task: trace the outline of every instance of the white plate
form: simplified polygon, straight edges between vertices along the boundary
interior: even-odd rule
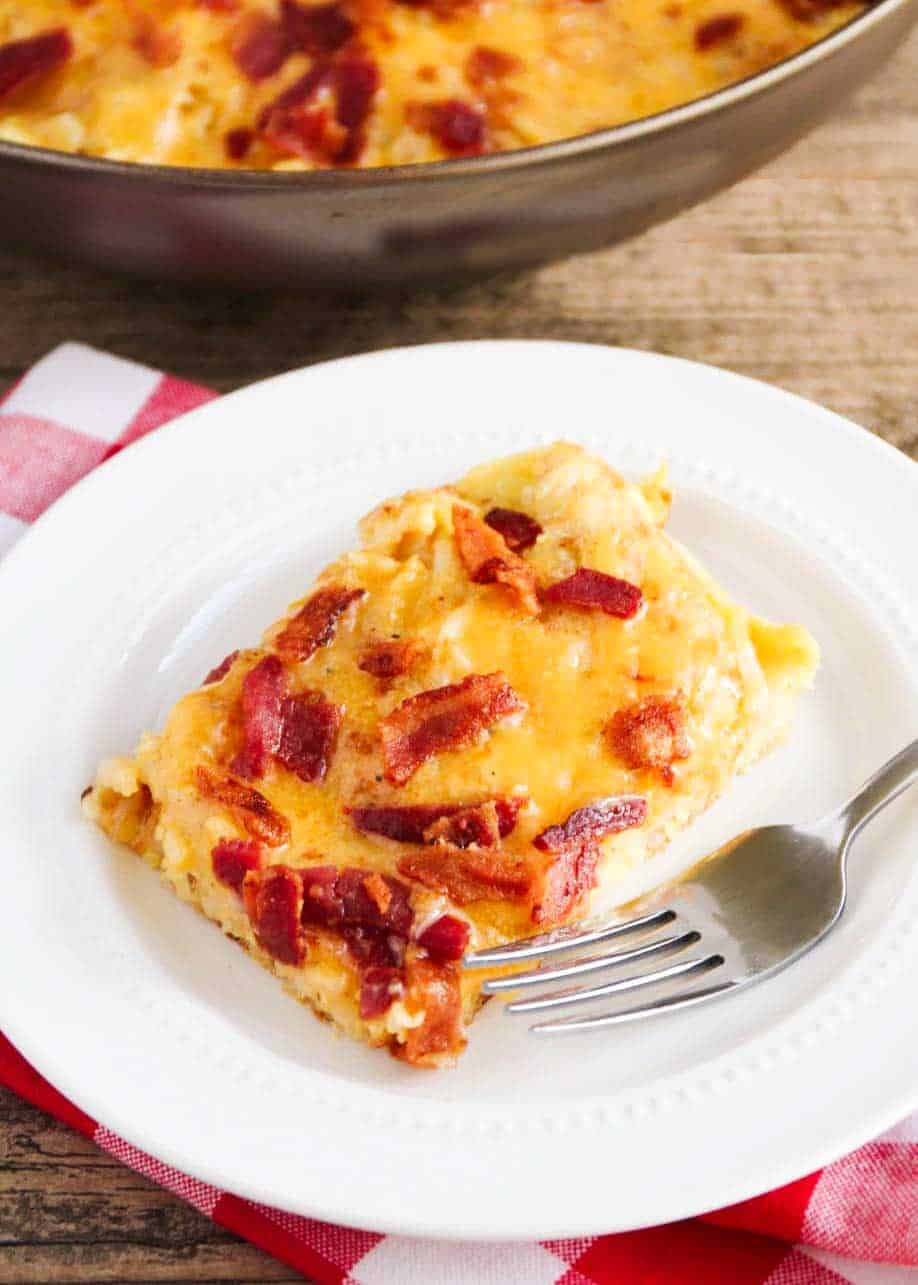
[[[79,817],[78,796],[101,756],[125,749],[229,649],[249,643],[330,557],[352,541],[355,518],[385,494],[455,478],[479,459],[565,436],[595,448],[631,476],[669,456],[677,498],[671,527],[740,598],[762,613],[806,623],[825,655],[815,692],[804,700],[793,741],[745,778],[683,841],[686,859],[756,822],[816,817],[918,732],[915,523],[918,472],[902,455],[827,411],[732,374],[648,354],[560,344],[479,343],[373,354],[289,374],[198,409],[98,469],[43,518],[0,568],[3,638],[0,678],[0,848],[4,860],[0,1024],[38,1069],[86,1111],[133,1143],[196,1177],[274,1206],[360,1227],[452,1238],[546,1238],[614,1231],[683,1217],[744,1198],[801,1175],[874,1135],[918,1103],[918,883],[914,878],[918,799],[907,794],[865,833],[853,852],[850,907],[838,931],[794,968],[738,997],[636,1026],[538,1043],[492,1003],[475,1026],[469,1050],[457,1070],[422,1074],[335,1036],[282,993],[276,982],[166,890],[139,860],[114,850]]]

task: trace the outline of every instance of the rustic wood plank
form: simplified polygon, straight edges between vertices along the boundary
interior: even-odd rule
[[[850,416],[915,456],[918,449],[918,32],[886,69],[839,114],[776,162],[727,193],[623,247],[465,289],[372,299],[208,292],[126,282],[66,267],[40,265],[0,251],[0,388],[59,341],[76,338],[226,390],[294,366],[384,346],[487,336],[551,337],[651,349],[718,364],[781,385]],[[70,1282],[178,1283],[292,1281],[301,1277],[237,1239],[44,1115],[0,1090],[0,1285]]]

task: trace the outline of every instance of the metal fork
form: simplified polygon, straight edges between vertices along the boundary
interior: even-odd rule
[[[624,996],[626,1001],[607,1011],[540,1022],[530,1028],[539,1035],[602,1027],[699,1004],[775,974],[813,948],[837,922],[846,904],[846,857],[856,835],[882,809],[918,779],[918,739],[883,766],[846,804],[815,824],[770,826],[746,831],[708,857],[685,879],[632,905],[632,916],[596,927],[566,928],[469,955],[462,962],[469,969],[514,965],[532,960],[547,961],[530,970],[491,978],[482,983],[484,994],[538,990],[506,1004],[506,1012],[532,1014]],[[582,985],[582,978],[625,969],[626,973],[594,985]],[[628,1003],[631,992],[642,990],[643,1003]],[[581,954],[584,948],[601,946],[602,950]]]

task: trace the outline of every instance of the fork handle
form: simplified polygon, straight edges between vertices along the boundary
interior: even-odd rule
[[[918,740],[915,740],[880,768],[844,806],[831,819],[842,823],[845,843],[849,843],[865,824],[918,779]]]

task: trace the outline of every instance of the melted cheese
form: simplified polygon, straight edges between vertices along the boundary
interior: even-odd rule
[[[346,711],[338,744],[324,783],[307,784],[275,762],[256,785],[291,825],[290,844],[270,851],[268,859],[291,865],[353,865],[395,874],[405,846],[355,829],[346,812],[348,805],[469,802],[491,795],[522,795],[528,800],[504,846],[510,853],[529,854],[534,835],[586,804],[608,795],[642,794],[649,804],[644,825],[604,839],[597,897],[608,903],[624,873],[646,860],[786,732],[796,697],[818,664],[817,646],[802,627],[766,623],[732,601],[663,529],[670,501],[664,474],[634,486],[575,445],[558,445],[477,468],[454,488],[412,493],[381,505],[362,524],[363,547],[330,565],[318,582],[364,588],[367,594],[341,617],[334,640],[289,670],[293,690],[316,689]],[[223,680],[190,693],[175,706],[161,735],[145,735],[134,759],[104,764],[87,805],[92,816],[120,840],[139,813],[124,808],[144,785],[151,793],[157,820],[153,843],[149,818],[140,817],[138,847],[154,860],[170,884],[271,967],[256,944],[238,896],[214,879],[210,853],[217,839],[243,835],[232,815],[198,793],[193,779],[197,765],[227,763],[239,745],[241,682],[304,600],[299,601],[254,650],[241,652]],[[645,601],[637,615],[625,621],[594,611],[547,606],[538,616],[523,615],[500,585],[473,585],[457,554],[451,513],[458,498],[482,514],[494,505],[519,510],[536,519],[544,531],[526,555],[541,585],[557,582],[584,565],[642,586]],[[497,724],[478,744],[432,757],[400,788],[385,781],[378,722],[406,697],[479,673],[503,672],[528,709]],[[690,753],[674,764],[669,782],[657,769],[628,767],[603,734],[611,716],[650,695],[677,696],[684,702]],[[356,978],[343,950],[327,945],[301,969],[272,965],[291,989],[348,1030],[378,1043],[401,1035],[418,1017],[401,1006],[369,1025],[356,1017]],[[474,947],[532,932],[528,907],[501,900],[451,908],[445,899],[416,885],[411,895],[418,922],[450,909],[472,923]],[[356,664],[364,647],[394,639],[423,641],[427,655],[411,672],[383,685]],[[480,974],[462,979],[467,1018],[477,1006]]]
[[[841,0],[802,22],[779,0],[483,0],[444,19],[415,6],[351,0],[351,14],[381,13],[360,21],[361,44],[379,67],[381,79],[359,165],[373,166],[439,160],[448,154],[436,137],[411,125],[411,104],[460,100],[485,115],[489,150],[506,150],[569,137],[657,113],[738,81],[812,44],[862,11],[863,4]],[[240,0],[233,11],[219,12],[193,0],[95,0],[84,7],[55,0],[0,0],[0,44],[66,24],[74,39],[76,53],[65,68],[21,88],[0,102],[0,139],[119,160],[203,167],[231,166],[224,141],[228,131],[253,127],[261,110],[311,66],[306,54],[293,53],[276,73],[254,84],[243,75],[231,52],[239,27],[255,13],[276,14],[276,0]],[[521,65],[489,90],[469,82],[467,59],[480,46],[515,56]],[[284,155],[265,142],[256,142],[239,164],[254,168],[309,169],[323,162]],[[701,25],[726,15],[740,18],[738,30],[706,48],[697,48],[696,35]],[[159,60],[145,58],[137,31],[151,19],[167,53]]]

